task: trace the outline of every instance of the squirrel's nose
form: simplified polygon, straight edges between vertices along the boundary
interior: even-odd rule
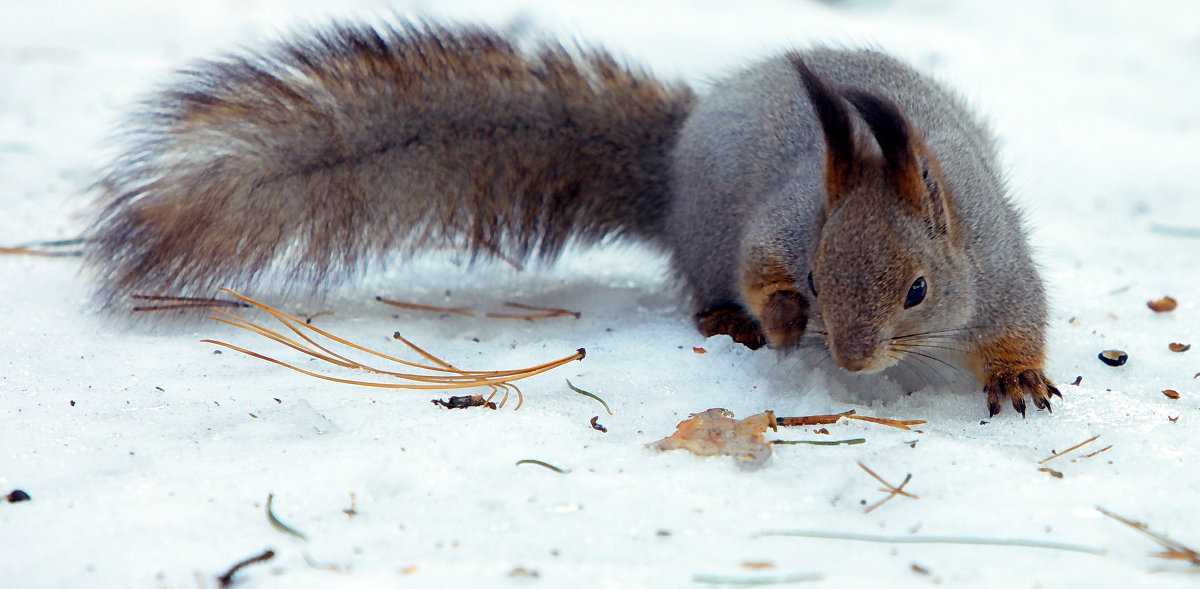
[[[844,370],[851,372],[862,372],[866,373],[873,372],[882,368],[881,366],[875,366],[879,363],[871,356],[862,357],[854,356],[846,356],[834,354],[833,357],[837,365]]]
[[[829,348],[832,358],[841,369],[851,372],[874,372],[886,368],[889,363],[880,350],[877,338],[869,336],[858,336],[841,339],[831,338]]]

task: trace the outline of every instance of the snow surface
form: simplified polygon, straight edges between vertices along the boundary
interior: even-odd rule
[[[136,99],[188,62],[336,18],[371,20],[417,17],[491,23],[526,38],[600,44],[666,78],[698,85],[773,51],[820,42],[885,47],[952,85],[991,120],[1002,144],[1014,196],[1024,207],[1052,298],[1049,370],[1064,392],[1053,413],[988,415],[978,386],[944,369],[912,395],[889,381],[845,378],[817,358],[749,351],[726,337],[700,338],[687,319],[661,259],[639,248],[620,246],[573,252],[556,265],[518,273],[502,264],[466,269],[452,253],[362,276],[322,301],[269,298],[299,312],[336,311],[315,324],[368,346],[398,352],[394,330],[462,367],[501,369],[532,365],[587,348],[587,359],[524,382],[522,409],[446,411],[428,401],[453,394],[376,390],[323,382],[198,341],[212,337],[280,355],[267,341],[213,322],[129,326],[91,311],[88,281],[75,258],[0,257],[0,494],[22,488],[32,501],[0,505],[0,587],[211,587],[233,563],[272,547],[276,557],[238,572],[242,587],[475,586],[693,587],[703,574],[742,581],[820,572],[823,586],[1196,586],[1197,574],[1149,571],[1183,565],[1148,556],[1159,548],[1137,532],[1095,511],[1100,505],[1200,549],[1200,401],[1200,239],[1200,165],[1200,5],[1188,0],[1134,2],[764,1],[395,2],[363,1],[43,2],[0,1],[0,245],[74,237],[83,227],[84,190],[113,151],[104,143]],[[729,460],[647,450],[688,414],[723,406],[743,418],[769,408],[781,416],[841,412],[927,421],[920,434],[858,422],[769,433],[775,439],[867,439],[856,446],[778,446],[764,469],[742,472]],[[1017,547],[863,543],[840,540],[756,536],[767,529],[801,529],[893,535],[947,535],[1065,542],[1105,549],[1106,555]],[[397,311],[374,302],[378,296],[496,311],[508,300],[581,310],[582,318],[524,322]],[[865,514],[865,506],[885,496],[856,460],[912,493]],[[307,534],[306,542],[269,526],[263,507],[271,492],[277,516]],[[1064,476],[1039,471],[1039,461],[1097,434],[1100,439],[1047,465]],[[1181,301],[1173,313],[1155,315],[1144,303],[1167,293]],[[1105,367],[1095,354],[1113,347],[1130,353],[1127,366]],[[605,398],[614,415],[566,387],[565,378]],[[571,470],[566,475],[516,461],[539,459]],[[1188,353],[1168,352],[1169,341],[1194,344]],[[607,434],[588,426],[597,414]]]

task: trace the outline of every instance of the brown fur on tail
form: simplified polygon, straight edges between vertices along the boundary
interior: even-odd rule
[[[355,270],[395,249],[407,252],[449,244],[464,245],[473,253],[553,257],[571,239],[589,243],[613,234],[660,240],[667,199],[667,157],[694,97],[689,89],[668,87],[618,65],[607,53],[591,52],[575,56],[551,45],[534,54],[522,52],[494,32],[479,28],[340,27],[281,45],[266,53],[202,63],[147,101],[131,120],[129,149],[97,185],[102,209],[92,231],[88,261],[102,277],[102,296],[108,305],[131,293],[208,294],[217,285],[245,287],[273,266],[306,285]]]

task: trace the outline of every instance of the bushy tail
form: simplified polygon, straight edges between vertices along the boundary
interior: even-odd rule
[[[454,244],[477,254],[496,254],[518,259],[555,256],[570,238],[585,242],[621,234],[653,240],[661,232],[668,196],[667,157],[694,97],[688,88],[667,86],[617,65],[609,55],[595,51],[574,57],[557,45],[526,54],[489,29],[402,26],[379,28],[341,26],[255,54],[202,63],[145,103],[130,127],[131,146],[98,184],[103,207],[92,231],[89,261],[101,278],[101,294],[109,305],[130,294],[208,294],[218,285],[246,287],[268,268],[279,267],[306,286],[356,269],[384,254]]]

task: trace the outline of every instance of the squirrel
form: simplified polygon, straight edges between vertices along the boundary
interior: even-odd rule
[[[977,377],[994,417],[1006,400],[1024,416],[1027,396],[1045,410],[1060,393],[1044,372],[1046,307],[1043,283],[1030,256],[1021,220],[1008,199],[992,138],[958,98],[910,67],[879,51],[824,48],[785,52],[718,81],[704,96],[630,68],[599,49],[570,51],[553,43],[525,51],[487,27],[402,24],[374,26],[339,24],[261,50],[199,63],[148,99],[128,124],[129,147],[96,182],[98,206],[85,259],[97,276],[99,297],[107,308],[135,292],[202,294],[219,285],[246,287],[270,269],[286,269],[288,281],[314,287],[389,255],[465,243],[472,256],[554,259],[568,242],[592,244],[615,237],[642,242],[665,252],[690,298],[697,328],[703,335],[726,334],[750,348],[794,349],[806,340],[824,346],[837,366],[849,372],[875,372],[907,360],[949,357]]]

